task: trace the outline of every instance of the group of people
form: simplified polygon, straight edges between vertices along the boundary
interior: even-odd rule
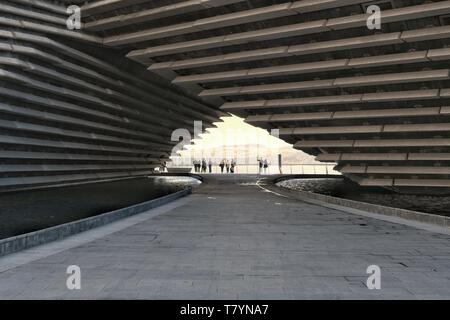
[[[236,166],[237,164],[235,160],[233,158],[231,161],[224,159],[223,158],[219,165],[220,169],[221,169],[221,173],[224,173],[226,169],[226,173],[235,173]]]
[[[193,161],[194,169],[195,173],[212,173],[213,169],[213,164],[212,160],[208,160],[208,161],[205,159],[201,160],[195,160]],[[230,160],[222,159],[219,164],[220,172],[223,173],[235,173],[237,163],[235,159]]]
[[[259,169],[259,174],[267,174],[268,172],[269,164],[267,159],[258,158],[257,160]]]
[[[210,159],[207,163],[206,159],[202,159],[204,160],[194,160],[193,162],[195,173],[206,173],[208,169],[210,174],[211,172],[212,174],[212,168],[213,164],[211,160]]]
[[[213,173],[213,166],[215,165],[212,160],[201,159],[203,160],[193,160],[194,169],[195,173]],[[228,160],[226,159],[222,159],[219,164],[220,171],[223,175],[223,173],[230,173],[232,174],[236,172],[237,162],[235,159]],[[259,158],[257,160],[258,164],[259,174],[267,174],[269,170],[269,163],[267,159]]]

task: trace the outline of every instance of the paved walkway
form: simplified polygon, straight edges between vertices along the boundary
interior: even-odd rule
[[[140,215],[54,243],[9,256],[0,259],[0,299],[58,298],[67,299],[87,298],[162,299],[351,299],[450,298],[450,236],[351,214],[301,202],[266,192],[255,184],[256,178],[230,176],[219,178],[211,177],[189,197]],[[82,291],[69,291],[66,287],[66,267],[77,264],[81,269]],[[368,290],[365,284],[368,276],[365,271],[369,265],[379,265],[382,272],[382,290]]]

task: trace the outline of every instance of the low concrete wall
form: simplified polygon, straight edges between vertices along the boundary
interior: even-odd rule
[[[0,241],[0,257],[50,242],[58,240],[114,222],[118,220],[132,216],[146,211],[163,205],[193,193],[191,188],[187,188],[169,195],[132,206],[99,215],[76,221],[41,230],[1,240]]]
[[[313,200],[324,203],[363,211],[372,213],[401,218],[413,221],[449,228],[450,226],[450,217],[448,217],[420,212],[397,208],[389,207],[368,203],[319,194],[315,193],[297,190],[292,190],[274,185],[278,182],[287,179],[275,179],[263,186],[272,191],[301,200],[308,202],[308,200]]]

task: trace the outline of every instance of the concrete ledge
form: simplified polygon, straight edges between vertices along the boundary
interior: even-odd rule
[[[34,232],[0,240],[0,257],[50,242],[63,239],[73,235],[99,227],[121,219],[129,217],[166,204],[188,195],[192,193],[192,189],[189,187],[178,192],[142,203],[136,205],[80,220],[45,229]]]
[[[286,179],[282,177],[273,180],[264,187],[271,191],[287,196],[307,202],[313,201],[315,203],[332,205],[336,209],[343,209],[348,208],[376,214],[388,216],[431,225],[446,228],[450,228],[450,217],[441,216],[409,210],[384,206],[335,197],[309,192],[297,190],[291,190],[276,186],[275,184]]]

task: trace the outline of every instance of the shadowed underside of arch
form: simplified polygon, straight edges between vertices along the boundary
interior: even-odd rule
[[[333,0],[268,1],[264,0],[189,0],[185,1],[115,0],[50,2],[22,0],[8,0],[0,8],[0,53],[1,111],[2,186],[19,185],[21,181],[61,181],[80,175],[93,177],[144,174],[164,158],[170,149],[170,132],[177,127],[192,128],[192,120],[202,120],[209,127],[224,111],[244,117],[248,123],[267,129],[278,128],[282,139],[326,162],[338,162],[337,170],[364,186],[381,186],[404,192],[447,192],[450,187],[450,77],[450,1],[400,0],[375,1]],[[65,28],[65,8],[66,4],[79,4],[82,10],[83,26],[82,31],[70,31]],[[376,3],[382,10],[382,30],[368,30],[366,7]]]

